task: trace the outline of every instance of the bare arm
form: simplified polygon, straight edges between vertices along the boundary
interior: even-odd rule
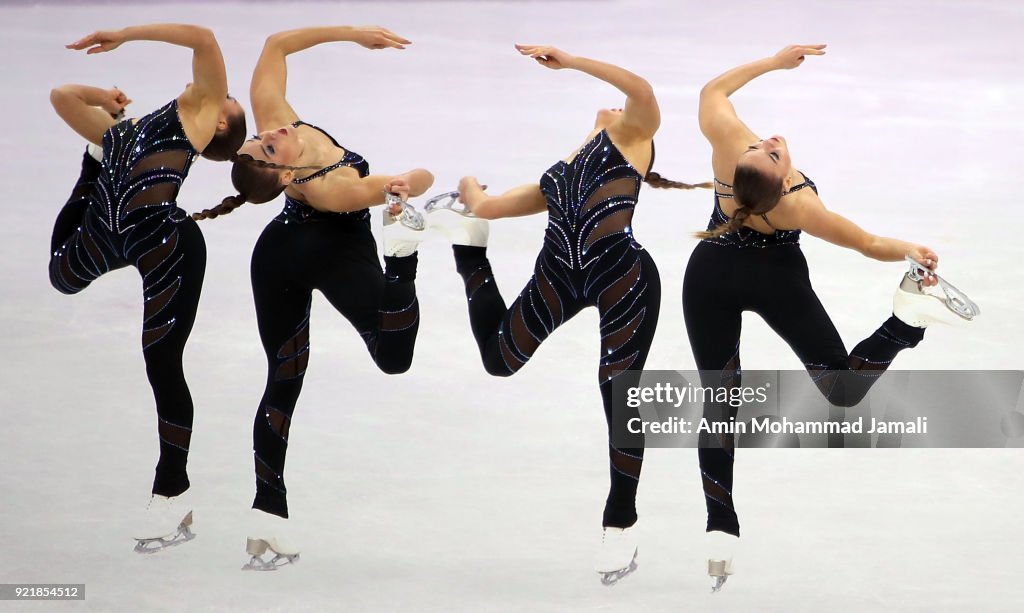
[[[316,203],[317,208],[337,212],[347,212],[356,211],[372,206],[384,204],[386,192],[406,193],[411,197],[422,195],[433,185],[434,177],[429,171],[422,169],[415,169],[399,175],[372,175],[362,178],[346,174],[332,173],[321,182],[313,181],[302,186],[301,195],[307,202]]]
[[[459,183],[460,202],[464,203],[476,216],[485,219],[496,219],[531,215],[546,211],[546,201],[538,184],[526,184],[507,191],[499,196],[491,196],[485,193],[484,189],[474,177],[464,177]]]
[[[758,140],[757,136],[739,119],[729,97],[736,91],[754,79],[770,71],[793,68],[800,65],[806,55],[823,55],[825,45],[792,45],[774,55],[731,69],[708,82],[702,89],[700,95],[698,117],[701,131],[712,145],[715,158],[724,166],[733,165],[747,147]]]
[[[68,84],[52,89],[50,95],[50,101],[57,114],[77,133],[90,142],[101,145],[103,134],[117,121],[113,118],[131,101],[121,92],[115,88],[105,89],[84,85]]]
[[[815,196],[811,198],[802,198],[796,208],[796,226],[817,237],[839,246],[855,250],[869,258],[887,262],[902,261],[905,256],[910,256],[932,269],[937,265],[938,257],[930,248],[900,240],[871,234],[850,220],[834,212],[827,210],[821,200]]]
[[[583,57],[573,56],[551,46],[515,45],[521,54],[535,58],[539,64],[554,69],[568,68],[582,72],[606,82],[620,90],[627,98],[620,123],[627,139],[634,140],[649,140],[653,137],[660,125],[660,112],[653,88],[645,79],[619,66]]]
[[[227,95],[226,71],[219,46],[212,31],[205,27],[183,24],[154,24],[129,27],[114,31],[98,31],[66,47],[77,50],[88,49],[87,53],[92,54],[111,51],[128,41],[147,41],[162,42],[193,49],[193,83],[177,98],[185,131],[194,148],[200,151],[206,147],[215,134],[222,104]]]
[[[332,26],[296,29],[277,33],[268,37],[253,74],[250,89],[250,99],[258,130],[262,131],[292,123],[298,119],[298,115],[286,100],[287,74],[286,56],[322,44],[333,42],[355,42],[367,48],[378,49],[389,47],[403,49],[409,41],[383,28],[363,28],[347,26]]]

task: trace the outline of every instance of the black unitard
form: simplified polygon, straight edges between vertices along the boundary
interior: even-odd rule
[[[352,323],[365,342],[371,356],[382,371],[391,374],[406,372],[411,364],[419,322],[419,308],[415,290],[417,255],[384,258],[386,269],[382,273],[367,209],[348,213],[323,212],[289,196],[282,212],[264,229],[254,249],[251,264],[251,276],[259,330],[268,363],[266,387],[255,417],[253,430],[256,491],[253,508],[288,518],[284,469],[289,429],[309,358],[309,318],[313,290],[319,290],[340,313]],[[340,167],[353,167],[363,178],[370,173],[366,160],[347,149],[341,161],[295,183],[305,183]]]
[[[861,400],[900,350],[915,346],[923,337],[923,328],[909,326],[892,315],[882,326],[848,353],[836,329],[811,286],[806,261],[799,245],[800,230],[783,230],[768,234],[744,227],[737,231],[700,242],[690,256],[683,283],[683,308],[688,337],[704,386],[740,385],[739,345],[742,311],[756,312],[792,347],[825,397],[836,406],[853,406]],[[707,531],[718,530],[739,536],[739,525],[733,502],[734,436],[702,434],[698,452],[708,516]],[[706,403],[703,417],[721,422],[737,415],[737,409],[726,404]],[[715,205],[708,230],[729,221],[718,201],[733,195],[716,191]],[[818,189],[806,176],[805,181],[789,191],[805,188]]]
[[[194,322],[205,272],[206,246],[198,226],[175,202],[178,190],[197,154],[186,136],[179,118],[176,100],[133,123],[126,119],[104,133],[102,165],[86,154],[78,183],[57,219],[51,241],[50,280],[55,289],[67,294],[76,294],[105,272],[132,265],[142,276],[144,305],[142,340],[147,375],[154,393],[159,421],[160,454],[152,493],[175,497],[189,487],[186,466],[193,419],[193,402],[182,370],[182,354]]]
[[[496,286],[484,247],[454,246],[457,269],[465,282],[471,324],[487,373],[506,377],[518,371],[557,327],[588,306],[599,308],[601,343],[598,376],[610,436],[612,425],[612,381],[635,386],[646,359],[657,324],[660,306],[660,278],[652,257],[634,240],[630,224],[643,176],[625,160],[604,130],[585,145],[570,163],[558,162],[546,172],[539,183],[548,205],[548,225],[533,276],[508,310]],[[628,527],[636,522],[635,498],[643,459],[642,434],[621,450],[609,444],[611,485],[603,517],[603,526]],[[615,417],[625,423],[629,416],[616,412]]]

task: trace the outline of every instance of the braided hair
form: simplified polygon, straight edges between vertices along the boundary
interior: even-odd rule
[[[745,220],[754,215],[763,215],[774,209],[783,196],[783,180],[776,176],[762,172],[750,165],[738,165],[735,170],[732,187],[735,201],[739,207],[729,221],[710,230],[694,233],[695,237],[702,239],[709,239],[733,232],[741,228]]]
[[[643,181],[654,188],[669,189],[669,188],[690,190],[700,188],[709,189],[713,187],[713,184],[709,182],[703,182],[695,184],[690,184],[676,181],[665,178],[655,171],[649,171]]]
[[[194,220],[212,219],[229,213],[247,202],[258,204],[268,202],[276,198],[287,186],[281,182],[279,171],[288,170],[294,171],[321,168],[317,166],[288,166],[257,159],[248,154],[235,152],[229,159],[233,164],[231,176],[233,186],[238,191],[237,195],[224,198],[221,203],[211,208],[192,214]]]

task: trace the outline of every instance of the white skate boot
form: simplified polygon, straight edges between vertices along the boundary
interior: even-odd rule
[[[604,527],[601,544],[595,560],[595,569],[601,576],[601,584],[608,586],[613,585],[636,570],[638,566],[636,561],[638,549],[634,528],[626,528]]]
[[[707,571],[712,580],[712,593],[719,592],[722,588],[730,575],[734,574],[734,567],[733,558],[739,538],[721,531],[706,532],[705,541],[705,550],[708,554],[707,563]]]
[[[273,571],[283,566],[292,564],[298,561],[300,552],[284,535],[286,528],[287,520],[272,514],[254,509],[250,513],[250,529],[246,544],[246,552],[251,557],[248,563],[243,566],[241,570]],[[265,561],[263,557],[268,551],[274,555],[271,559]]]
[[[980,308],[961,291],[908,256],[906,260],[910,263],[910,270],[905,275],[894,297],[893,314],[907,325],[924,328],[933,323],[942,323],[957,326],[963,326],[980,314]],[[945,294],[945,298],[929,293],[922,283],[927,273],[933,275],[938,279],[940,287]]]
[[[385,193],[386,200],[383,221],[384,256],[405,257],[417,252],[419,243],[426,237],[426,223],[422,214],[411,205],[394,194]],[[397,215],[392,215],[389,209],[396,205],[401,206],[401,212]]]
[[[435,196],[426,203],[424,208],[431,229],[435,229],[445,236],[452,244],[469,246],[486,247],[489,233],[489,226],[487,220],[476,217],[467,207],[458,203],[459,192],[455,191]]]
[[[148,504],[132,530],[132,536],[136,539],[135,553],[154,553],[168,547],[179,545],[191,540],[196,536],[190,531],[193,523],[191,502],[186,492],[178,496],[170,498],[160,495],[152,495]]]

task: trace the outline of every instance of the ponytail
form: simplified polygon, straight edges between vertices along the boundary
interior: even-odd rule
[[[195,220],[212,219],[229,213],[246,203],[247,199],[244,195],[240,195],[225,197],[221,203],[210,209],[205,209],[201,212],[193,213],[191,217]]]
[[[708,189],[713,188],[713,184],[709,182],[704,182],[696,184],[690,184],[671,180],[663,177],[658,173],[653,171],[649,171],[644,179],[644,182],[655,188],[668,189],[670,188],[691,190],[698,188]]]

